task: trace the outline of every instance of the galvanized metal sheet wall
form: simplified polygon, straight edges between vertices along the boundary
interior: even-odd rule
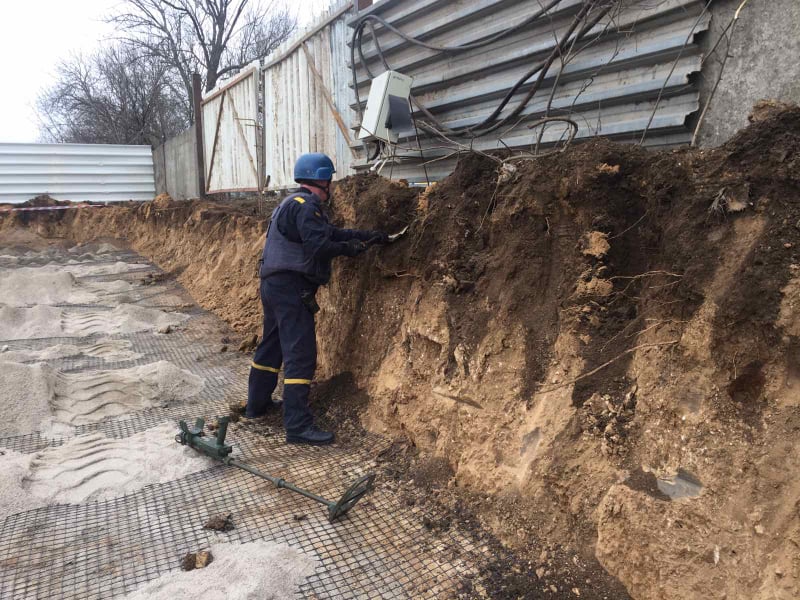
[[[103,201],[150,200],[155,194],[152,153],[149,146],[82,144],[36,144],[0,143],[0,203],[19,203],[46,193],[55,199],[78,201]]]
[[[354,155],[350,145],[354,139],[350,106],[352,93],[348,85],[348,42],[351,32],[346,23],[346,16],[351,13],[352,2],[343,2],[311,29],[312,35],[302,34],[295,39],[287,42],[274,53],[275,59],[268,63],[264,70],[265,122],[264,131],[265,167],[270,189],[285,189],[295,185],[292,176],[293,164],[299,155],[306,152],[323,152],[331,156],[336,167],[338,178],[352,174],[350,167]],[[344,133],[326,97],[326,90],[344,125]]]
[[[202,102],[203,112],[203,131],[206,183],[207,193],[237,191],[256,191],[260,189],[259,183],[257,149],[259,132],[258,89],[258,69],[252,66],[227,82],[221,84],[205,96]]]
[[[685,123],[688,115],[698,109],[698,90],[689,77],[700,70],[702,57],[694,36],[708,28],[710,17],[705,0],[640,0],[626,3],[625,8],[600,22],[585,39],[585,46],[567,64],[555,83],[560,64],[557,59],[542,85],[515,123],[480,138],[457,138],[462,143],[481,149],[529,149],[537,136],[526,126],[545,115],[567,115],[579,124],[578,139],[601,135],[623,141],[638,142],[647,127],[646,145],[672,145],[688,143],[691,134]],[[378,41],[391,68],[414,77],[413,95],[449,128],[473,125],[487,117],[525,72],[552,52],[556,37],[566,30],[583,0],[562,0],[547,16],[485,47],[456,53],[430,50],[409,43],[377,24]],[[434,45],[457,46],[483,39],[520,22],[541,8],[540,0],[382,0],[349,22],[353,26],[363,14],[376,14],[402,31]],[[414,136],[400,141],[399,163],[391,167],[393,176],[418,181],[424,179]],[[367,31],[362,48],[373,76],[386,70]],[[426,160],[448,155],[447,141],[422,135]],[[429,164],[429,176],[439,178],[452,171],[454,158]],[[363,105],[368,94],[370,80],[364,68],[358,67],[358,91]],[[549,126],[543,137],[543,144],[556,142],[564,134],[564,126]],[[504,115],[521,100],[528,91],[535,76],[513,96]]]

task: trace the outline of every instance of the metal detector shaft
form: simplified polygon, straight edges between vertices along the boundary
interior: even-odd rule
[[[375,474],[368,474],[363,476],[351,485],[341,498],[337,502],[330,501],[318,495],[295,486],[281,478],[275,477],[230,457],[233,447],[225,443],[229,418],[221,416],[218,420],[218,427],[216,435],[213,440],[206,437],[204,431],[205,423],[203,419],[197,419],[194,427],[189,427],[185,421],[180,421],[180,431],[175,438],[178,443],[189,446],[201,453],[225,464],[239,468],[272,483],[278,488],[284,488],[327,506],[329,520],[333,521],[345,514],[366,494],[372,490]]]
[[[330,507],[333,503],[322,497],[297,487],[281,478],[274,477],[244,463],[239,462],[238,460],[229,458],[224,461],[227,464],[234,466],[273,483],[278,488],[284,488],[326,505]]]

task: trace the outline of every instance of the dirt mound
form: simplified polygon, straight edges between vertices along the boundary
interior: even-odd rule
[[[444,491],[454,507],[466,507],[527,561],[507,581],[524,576],[530,589],[513,586],[515,597],[576,594],[551,582],[554,557],[565,557],[591,574],[596,559],[637,598],[797,598],[800,489],[787,474],[800,467],[800,454],[793,441],[800,426],[800,326],[800,109],[791,106],[762,116],[719,149],[653,152],[597,140],[518,166],[500,183],[497,161],[474,155],[463,156],[454,175],[422,193],[371,175],[348,178],[337,187],[331,208],[340,225],[393,231],[409,224],[408,234],[394,245],[373,249],[359,260],[337,260],[332,284],[319,295],[319,378],[331,380],[314,391],[321,408],[344,402],[343,417],[358,411],[366,428],[404,438],[426,467],[414,466],[422,481]],[[84,240],[98,234],[117,235],[179,277],[198,299],[244,331],[257,331],[259,319],[256,268],[265,222],[211,203],[173,203],[162,209],[154,205],[36,216],[37,230]],[[610,592],[594,581],[578,587],[582,598]],[[7,216],[0,228],[21,224]]]
[[[797,540],[798,516],[784,507],[797,503],[796,487],[773,464],[799,465],[800,455],[785,444],[798,426],[797,368],[797,307],[800,230],[800,110],[795,107],[762,119],[717,150],[658,152],[594,141],[560,155],[521,165],[512,181],[496,185],[496,163],[475,156],[462,161],[455,174],[416,201],[394,192],[395,214],[414,211],[408,237],[367,257],[367,265],[341,261],[323,305],[320,334],[323,373],[334,374],[345,364],[370,393],[371,403],[363,418],[371,428],[405,434],[423,453],[447,459],[460,485],[494,493],[497,501],[482,514],[508,543],[523,548],[540,540],[569,540],[587,556],[593,554],[639,598],[794,596],[799,565],[788,559]],[[338,195],[334,206],[348,206],[346,225],[382,222],[368,194]],[[687,486],[699,493],[672,498],[660,488]],[[633,486],[636,472],[647,473],[652,485]],[[664,515],[655,529],[651,514]]]
[[[55,199],[46,194],[44,195],[40,195],[17,205],[20,207],[39,207],[62,206],[66,206],[73,203],[69,201],[63,201]]]

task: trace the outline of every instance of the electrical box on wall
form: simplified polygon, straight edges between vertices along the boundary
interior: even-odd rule
[[[412,82],[412,78],[396,71],[387,71],[376,77],[372,81],[365,112],[362,121],[359,139],[368,141],[381,140],[391,143],[396,143],[399,137],[400,132],[411,130],[412,124],[409,100]]]

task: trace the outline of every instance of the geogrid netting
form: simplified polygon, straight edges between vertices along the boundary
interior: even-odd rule
[[[470,536],[454,528],[436,532],[424,528],[421,509],[405,505],[383,481],[343,519],[329,524],[325,507],[230,466],[221,465],[173,481],[151,485],[119,498],[75,505],[55,505],[7,517],[0,526],[0,598],[110,598],[130,592],[143,584],[177,568],[184,553],[204,549],[217,540],[245,542],[260,540],[284,542],[320,561],[317,570],[303,585],[298,596],[312,598],[440,598],[456,595],[465,579],[475,577],[486,555]],[[246,399],[248,359],[240,353],[219,351],[227,329],[217,320],[200,310],[185,309],[193,317],[168,336],[145,332],[104,337],[121,341],[141,356],[109,361],[84,354],[46,361],[54,368],[73,375],[91,371],[124,369],[163,360],[203,378],[205,385],[198,394],[181,403],[144,410],[72,428],[74,435],[100,431],[108,437],[125,438],[170,420],[210,418],[228,413],[228,402]],[[384,437],[367,433],[342,445],[320,448],[284,444],[282,429],[271,427],[262,435],[242,423],[231,425],[228,433],[238,459],[335,501],[353,481],[375,467],[375,458],[390,446]],[[0,425],[0,447],[26,453],[65,443],[65,437],[47,438],[38,433],[3,438]],[[41,350],[62,343],[85,348],[104,335],[77,338],[15,340],[1,343],[11,350]],[[174,282],[160,282],[142,287],[154,296],[141,295],[135,302],[147,307],[158,293],[187,298]],[[235,529],[227,533],[216,533],[202,528],[208,517],[231,513]],[[68,311],[109,310],[96,306],[65,306]],[[121,275],[92,277],[112,281]],[[143,274],[123,274],[132,281]]]

